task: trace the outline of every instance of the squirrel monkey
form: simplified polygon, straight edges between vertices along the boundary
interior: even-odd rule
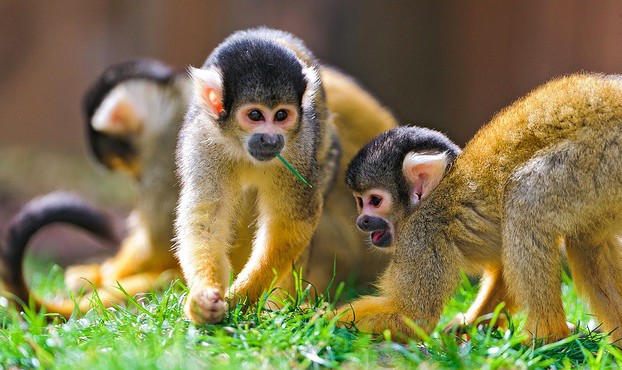
[[[123,240],[117,255],[101,264],[69,267],[66,273],[66,285],[75,290],[85,285],[87,280],[96,287],[113,285],[132,275],[136,282],[138,274],[147,273],[146,284],[153,276],[178,266],[171,250],[173,234],[174,211],[178,195],[177,181],[174,176],[174,154],[178,134],[189,99],[188,76],[154,60],[133,60],[113,65],[105,70],[85,96],[84,105],[88,142],[96,160],[111,170],[124,172],[134,179],[138,188],[138,197],[136,206],[128,220],[128,234]],[[141,287],[136,287],[135,291],[140,292]]]
[[[435,327],[444,305],[459,281],[459,270],[484,272],[484,279],[476,300],[464,318],[467,324],[490,312],[502,301],[511,312],[520,309],[528,311],[526,328],[532,336],[554,341],[569,335],[561,298],[561,269],[563,244],[577,289],[614,339],[621,339],[622,309],[622,246],[618,237],[622,228],[622,77],[594,74],[577,74],[552,81],[538,88],[499,113],[461,151],[442,134],[418,127],[400,128],[381,135],[362,149],[351,162],[346,173],[347,184],[353,189],[359,212],[357,226],[370,234],[372,245],[393,250],[392,261],[380,280],[378,297],[364,297],[352,303],[353,312],[343,308],[345,319],[354,321],[361,330],[379,333],[386,329],[408,336],[415,335],[402,318],[410,318],[428,332]]]
[[[177,237],[177,254],[190,291],[185,304],[186,315],[195,322],[219,322],[223,318],[230,271],[230,254],[236,254],[232,247],[236,239],[234,226],[240,213],[245,211],[244,194],[251,192],[256,200],[257,216],[255,236],[248,260],[229,289],[230,297],[243,296],[254,302],[269,287],[276,273],[279,287],[293,288],[283,277],[288,276],[294,262],[299,266],[308,265],[306,277],[320,289],[324,289],[332,276],[333,261],[336,253],[338,272],[349,274],[364,265],[372,276],[378,271],[379,262],[351,249],[361,245],[360,238],[345,219],[354,209],[342,203],[348,191],[341,183],[336,184],[342,156],[345,164],[369,138],[396,126],[393,117],[357,85],[336,71],[319,65],[312,54],[301,41],[289,33],[264,28],[235,32],[215,49],[200,69],[191,68],[194,97],[186,116],[177,153],[179,173],[182,185],[176,223]],[[312,185],[308,186],[290,172],[277,156],[282,156]]]
[[[185,111],[192,97],[188,74],[180,73],[157,61],[149,60],[135,60],[110,66],[100,77],[86,95],[84,106],[89,145],[97,161],[113,171],[120,171],[128,174],[135,180],[138,188],[137,204],[128,221],[128,234],[121,242],[121,248],[117,255],[101,264],[72,266],[67,269],[65,280],[68,286],[75,290],[96,286],[100,295],[119,281],[130,295],[151,290],[161,273],[178,266],[172,250],[174,208],[178,197],[178,189],[174,171],[175,163],[174,150]],[[333,266],[336,260],[336,282],[345,281],[352,275],[357,275],[359,286],[364,286],[376,279],[378,274],[388,261],[386,257],[366,252],[358,232],[351,225],[351,217],[356,211],[350,201],[350,190],[345,186],[342,171],[338,171],[331,191],[325,195],[324,209],[310,247],[304,251],[298,262],[304,269],[304,277],[322,292],[333,278]],[[368,93],[350,78],[334,69],[322,67],[320,73],[327,96],[326,101],[339,136],[342,154],[340,168],[344,168],[360,147],[377,135],[396,126],[395,118]],[[255,226],[255,193],[250,191],[244,195],[237,223],[233,228],[235,236],[231,256],[231,263],[234,272],[239,272],[249,258]],[[47,307],[47,312],[57,312],[69,318],[74,308],[73,302],[67,300],[61,303],[39,302]],[[24,254],[16,252],[19,258],[13,258],[7,266],[17,276],[21,275],[21,263]],[[7,250],[27,248],[27,237],[21,245],[7,244]],[[26,302],[28,295],[27,286],[23,284],[24,290],[19,295]],[[80,308],[83,312],[89,306],[81,304]],[[103,304],[109,304],[110,300],[102,299]],[[110,296],[117,291],[113,287]]]
[[[72,266],[67,269],[65,279],[67,286],[75,291],[97,287],[100,298],[122,299],[123,295],[115,288],[118,281],[130,295],[153,290],[163,272],[178,268],[172,250],[174,208],[178,197],[178,188],[174,173],[174,154],[178,133],[189,99],[188,76],[154,60],[134,60],[113,65],[106,69],[85,95],[84,108],[88,144],[96,160],[111,170],[126,173],[136,181],[139,195],[136,206],[128,220],[128,234],[122,241],[118,254],[102,264]],[[29,289],[22,278],[16,283],[21,275],[23,258],[30,237],[45,225],[56,222],[64,222],[78,226],[98,236],[106,215],[74,197],[50,195],[25,207],[24,223],[35,226],[24,228],[15,226],[22,237],[8,240],[6,247],[5,276],[12,276],[7,285],[12,293],[27,303]],[[72,300],[44,302],[37,298],[37,304],[45,306],[48,312],[57,312],[68,318],[76,307]],[[90,307],[87,295],[77,307],[83,312]],[[84,224],[80,215],[100,222]],[[28,221],[34,213],[42,221]],[[68,208],[74,217],[63,218]],[[110,300],[102,299],[103,304],[109,304]]]

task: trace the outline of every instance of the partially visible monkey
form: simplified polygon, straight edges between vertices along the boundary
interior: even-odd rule
[[[229,289],[230,297],[243,296],[254,302],[277,275],[279,287],[292,288],[283,278],[289,275],[293,263],[304,266],[309,259],[310,279],[321,291],[330,281],[336,251],[338,272],[351,274],[355,268],[365,266],[371,276],[378,271],[378,263],[369,258],[363,266],[362,256],[351,247],[362,245],[346,220],[351,208],[342,202],[348,192],[341,184],[334,186],[340,166],[340,155],[347,161],[372,133],[378,134],[396,126],[393,117],[357,85],[333,70],[320,66],[303,42],[286,32],[261,28],[234,33],[214,50],[201,69],[191,69],[195,93],[180,136],[178,163],[182,187],[176,224],[179,260],[190,291],[186,301],[186,315],[196,322],[218,322],[223,318],[230,271],[230,256],[235,238],[234,227],[237,216],[246,210],[243,194],[256,191],[257,229],[250,257]],[[280,154],[295,167],[313,187],[306,186],[277,159]]]
[[[173,220],[178,191],[174,174],[174,153],[178,133],[189,99],[187,74],[178,72],[156,60],[134,60],[113,65],[105,70],[87,93],[84,100],[84,109],[89,146],[97,161],[114,171],[125,172],[136,181],[138,189],[137,205],[128,220],[128,234],[123,240],[117,255],[101,264],[68,267],[65,278],[68,287],[76,291],[93,287],[99,288],[98,296],[110,298],[101,300],[108,306],[112,298],[123,299],[121,292],[115,288],[118,281],[130,295],[148,291],[157,286],[158,278],[165,271],[177,268],[177,263],[171,250],[173,234]],[[27,303],[29,290],[26,284],[15,285],[16,278],[22,274],[22,262],[29,237],[38,230],[29,228],[20,243],[7,242],[7,276],[13,276],[7,286],[20,288],[9,290]],[[63,212],[68,207],[75,215],[79,212],[96,217],[92,208],[79,207],[81,203],[73,201],[62,204],[66,197],[54,197],[54,202],[47,201],[42,204],[50,206],[37,214],[49,214],[41,227],[48,223],[56,222],[58,212]],[[38,297],[36,303],[45,306],[48,312],[57,312],[69,318],[75,307],[73,300],[42,302]],[[87,296],[78,308],[84,312],[89,306]],[[80,218],[76,217],[65,221],[80,226]],[[95,234],[98,230],[82,227]]]
[[[129,234],[124,239],[117,255],[102,264],[70,267],[66,273],[66,284],[74,290],[84,285],[87,280],[95,286],[110,285],[127,277],[142,273],[155,274],[178,267],[171,250],[173,234],[174,210],[178,196],[177,182],[174,175],[174,154],[178,134],[189,99],[188,77],[186,73],[176,71],[160,62],[153,60],[134,60],[110,66],[85,95],[84,108],[89,145],[97,161],[113,171],[125,172],[135,180],[138,188],[137,204],[128,221]]]
[[[154,280],[164,271],[178,266],[170,249],[172,242],[174,205],[178,195],[174,171],[174,157],[172,153],[182,120],[181,116],[189,103],[187,74],[179,73],[157,61],[139,60],[113,65],[107,69],[89,91],[85,100],[86,125],[90,147],[97,160],[112,170],[125,172],[135,179],[138,187],[137,205],[128,222],[129,235],[122,241],[119,254],[101,264],[68,267],[65,282],[74,290],[96,288],[106,289],[120,282],[131,295],[149,290],[155,285]],[[333,263],[337,261],[335,281],[346,281],[350,275],[357,275],[359,286],[364,287],[372,281],[386,263],[386,257],[365,252],[359,233],[351,225],[350,217],[355,211],[349,199],[350,192],[343,181],[340,170],[335,185],[328,195],[318,229],[313,237],[312,244],[300,261],[305,279],[314,283],[321,293],[333,276]],[[327,104],[338,132],[342,149],[341,169],[345,166],[360,147],[380,133],[395,127],[395,118],[369,94],[348,77],[333,69],[323,67],[320,72],[327,97]],[[234,272],[239,272],[248,259],[254,230],[254,195],[251,190],[242,201],[245,205],[234,230],[235,238],[231,262]],[[68,300],[62,304],[47,305],[47,310],[69,317],[73,310],[73,303]],[[11,266],[21,269],[21,262],[14,260]]]
[[[438,321],[444,304],[458,283],[460,270],[484,272],[484,279],[477,298],[465,317],[466,323],[473,323],[479,316],[492,312],[499,302],[505,302],[510,312],[523,308],[528,313],[526,329],[531,335],[554,341],[569,335],[561,298],[561,243],[564,242],[570,268],[578,291],[587,298],[593,311],[616,340],[622,336],[619,327],[622,323],[622,249],[618,238],[622,228],[622,77],[593,74],[577,74],[552,81],[538,88],[499,113],[467,144],[462,153],[443,135],[416,127],[396,129],[380,136],[361,150],[348,167],[346,178],[354,193],[359,210],[357,226],[370,234],[373,245],[393,248],[392,262],[380,280],[380,296],[362,298],[352,303],[353,312],[344,307],[344,319],[353,320],[361,330],[379,333],[386,329],[409,336],[415,335],[403,319],[412,319],[426,331],[431,331]]]

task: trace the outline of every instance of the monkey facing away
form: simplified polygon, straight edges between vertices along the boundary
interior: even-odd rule
[[[255,236],[249,258],[229,289],[230,297],[243,296],[254,302],[271,284],[276,273],[280,287],[292,288],[283,278],[290,275],[292,264],[303,265],[309,260],[306,277],[320,289],[326,287],[332,275],[333,260],[337,254],[337,268],[352,273],[352,269],[363,265],[362,257],[350,247],[360,245],[356,234],[346,222],[347,214],[353,212],[343,203],[347,189],[340,184],[335,185],[340,166],[340,156],[345,163],[364,142],[364,137],[395,127],[394,118],[366,93],[338,72],[319,65],[304,44],[289,33],[261,28],[234,33],[214,50],[201,69],[191,69],[194,88],[194,99],[187,113],[178,148],[178,165],[182,186],[176,224],[178,249],[177,254],[190,291],[186,301],[186,315],[196,322],[219,322],[223,317],[230,271],[230,254],[235,255],[232,246],[236,238],[234,225],[239,214],[245,212],[244,193],[253,192],[258,214]],[[280,154],[295,167],[313,187],[306,186],[277,159]],[[372,274],[378,271],[378,263],[369,258],[364,263]]]
[[[125,172],[134,179],[138,188],[137,204],[128,221],[128,234],[122,241],[118,254],[104,263],[68,267],[65,280],[68,286],[74,290],[97,287],[102,297],[101,290],[117,286],[117,280],[130,295],[151,290],[162,272],[178,267],[172,249],[174,207],[178,197],[174,168],[174,150],[184,113],[191,98],[189,76],[154,60],[136,60],[113,65],[103,73],[86,95],[84,104],[89,145],[97,161],[113,171]],[[331,191],[325,196],[324,209],[310,246],[299,259],[297,266],[303,267],[304,278],[314,283],[320,293],[327,287],[333,276],[333,266],[336,260],[336,282],[345,281],[350,275],[357,274],[359,286],[364,286],[374,280],[387,262],[386,257],[366,252],[358,232],[351,225],[351,217],[355,210],[350,200],[350,190],[346,187],[340,170]],[[327,94],[326,101],[339,136],[342,152],[340,168],[344,167],[360,147],[380,133],[395,127],[395,118],[369,94],[350,78],[331,68],[322,67],[320,73],[324,89]],[[239,272],[248,260],[254,232],[255,194],[250,190],[243,197],[232,243],[231,263],[234,273]],[[73,302],[67,299],[65,303],[37,302],[46,306],[48,312],[57,312],[69,318],[74,308]],[[6,268],[13,268],[13,274],[21,275],[21,259],[12,259]],[[16,293],[25,301],[29,295],[26,284],[24,290]],[[26,242],[19,245],[7,245],[8,250],[28,247]],[[23,259],[24,252],[13,252]],[[111,302],[103,299],[104,305]],[[84,311],[88,305],[79,308]]]
[[[443,307],[458,283],[460,269],[471,272],[484,270],[483,281],[476,300],[464,318],[467,324],[490,312],[502,301],[510,312],[523,308],[528,313],[526,328],[532,335],[553,341],[569,335],[561,298],[562,241],[575,284],[607,331],[616,339],[621,338],[622,310],[622,250],[618,237],[622,228],[622,77],[591,74],[577,74],[552,81],[538,88],[499,113],[475,135],[462,152],[441,134],[416,127],[395,129],[376,138],[357,154],[348,167],[346,181],[353,190],[359,208],[358,227],[369,233],[373,244],[393,250],[392,261],[380,280],[378,297],[364,297],[353,302],[351,312],[344,306],[344,319],[353,320],[362,331],[381,332],[385,329],[410,336],[414,333],[403,321],[404,317],[412,319],[426,331],[431,331],[438,321]]]
[[[171,251],[174,211],[178,196],[177,182],[174,176],[174,154],[178,134],[189,99],[188,76],[158,61],[138,59],[113,65],[106,69],[84,97],[84,108],[89,146],[97,161],[113,171],[124,172],[136,181],[138,192],[137,204],[128,220],[128,234],[122,242],[117,255],[101,264],[69,267],[66,274],[66,284],[75,290],[88,282],[94,286],[113,285],[129,276],[136,280],[138,274],[145,273],[150,276],[178,266]]]
[[[130,295],[148,291],[159,285],[158,281],[163,272],[177,268],[177,263],[171,250],[174,212],[178,194],[174,172],[174,153],[179,129],[189,100],[188,75],[178,72],[158,61],[139,59],[112,65],[104,71],[85,95],[84,106],[88,144],[96,160],[111,170],[126,173],[136,181],[139,195],[136,206],[128,220],[128,234],[121,242],[117,255],[101,264],[71,266],[67,269],[65,280],[68,287],[75,291],[96,286],[104,304],[110,304],[110,299],[122,299],[123,295],[115,288],[118,281]],[[30,238],[42,227],[50,223],[64,222],[78,226],[97,236],[99,227],[96,223],[81,224],[78,216],[57,220],[65,214],[84,214],[91,219],[103,220],[105,216],[83,202],[63,196],[46,196],[44,202],[33,201],[34,206],[26,206],[25,210],[37,210],[37,219],[47,220],[41,224],[29,220],[32,212],[26,212],[14,228],[21,231],[19,242],[7,241],[5,267],[14,281],[22,274],[22,261]],[[37,298],[36,303],[45,306],[48,312],[57,312],[68,318],[76,307],[71,299],[42,302]],[[9,290],[24,302],[28,301],[29,288],[21,277],[19,290],[14,282],[8,281]],[[84,312],[91,306],[86,295],[77,308]],[[20,223],[39,226],[21,228]]]

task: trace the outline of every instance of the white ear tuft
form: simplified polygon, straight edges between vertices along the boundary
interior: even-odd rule
[[[428,154],[424,154],[411,152],[406,155],[403,162],[402,171],[404,176],[410,185],[410,195],[412,204],[416,204],[427,197],[436,187],[444,176],[449,160],[446,153]]]
[[[141,115],[138,111],[140,107],[136,106],[136,103],[124,85],[119,85],[108,94],[94,114],[91,120],[91,124],[94,130],[107,134],[116,135],[127,135],[141,130],[143,122]]]
[[[217,116],[222,112],[223,106],[222,77],[220,71],[216,68],[201,69],[192,67],[191,66],[189,72],[193,80],[194,94],[197,100],[206,108],[208,112]]]
[[[306,89],[302,99],[302,105],[303,111],[309,111],[314,108],[314,104],[315,96],[320,86],[320,78],[318,70],[313,66],[309,66],[307,67],[303,67],[303,74],[307,83]]]

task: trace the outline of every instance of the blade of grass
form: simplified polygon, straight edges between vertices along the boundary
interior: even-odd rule
[[[311,188],[312,188],[312,185],[308,183],[296,169],[285,159],[279,154],[277,154],[277,156],[293,174],[300,179],[303,183]]]

